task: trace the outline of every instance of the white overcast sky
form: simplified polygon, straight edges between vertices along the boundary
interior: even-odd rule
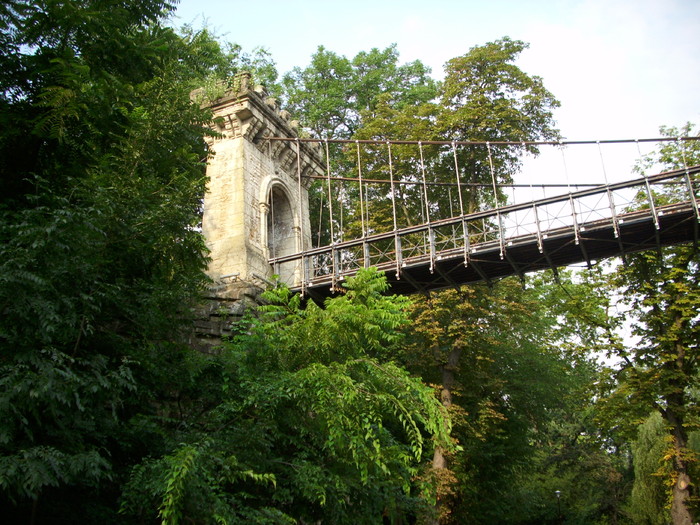
[[[205,23],[228,41],[239,43],[246,51],[260,45],[270,51],[281,74],[296,66],[305,66],[318,45],[350,57],[363,50],[397,44],[402,62],[419,59],[431,67],[436,78],[442,78],[444,63],[451,58],[465,54],[472,47],[506,36],[528,42],[531,47],[521,55],[518,65],[529,73],[543,77],[546,85],[563,104],[556,114],[558,125],[567,140],[657,137],[659,125],[681,125],[688,121],[700,124],[700,0],[372,0],[296,0],[241,1],[233,0],[181,0],[176,15],[176,24],[192,23],[196,28]]]

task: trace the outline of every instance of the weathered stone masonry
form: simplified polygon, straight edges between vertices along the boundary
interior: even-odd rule
[[[308,193],[309,179],[304,176],[324,174],[320,152],[314,146],[304,142],[265,140],[270,137],[297,137],[297,124],[289,120],[289,113],[278,109],[276,101],[268,96],[261,86],[250,88],[250,74],[236,76],[236,88],[210,104],[214,114],[214,126],[220,136],[208,142],[212,154],[207,170],[209,181],[205,197],[202,228],[211,257],[208,273],[215,283],[207,297],[206,314],[197,324],[198,337],[204,346],[215,344],[227,333],[232,320],[239,317],[247,308],[256,303],[257,297],[272,279],[274,271],[268,261],[272,257],[299,252],[311,247]],[[292,265],[283,266],[276,269],[280,280],[291,285],[297,283],[302,277],[300,269]]]

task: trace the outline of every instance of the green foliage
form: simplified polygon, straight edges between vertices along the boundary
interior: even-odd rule
[[[336,215],[334,228],[360,236],[363,221],[359,212],[365,211],[365,231],[384,232],[394,229],[393,204],[397,207],[396,227],[407,227],[427,220],[424,198],[426,192],[431,220],[455,216],[461,206],[467,214],[507,202],[504,193],[494,196],[492,183],[509,183],[520,167],[525,154],[538,154],[538,148],[525,142],[557,139],[559,135],[554,126],[553,111],[560,104],[545,87],[540,77],[528,75],[515,64],[520,53],[527,47],[525,43],[504,38],[472,49],[467,54],[447,61],[445,82],[438,84],[428,81],[419,64],[401,66],[417,74],[405,75],[388,60],[390,51],[362,53],[352,62],[321,48],[310,67],[284,78],[292,107],[310,119],[306,123],[317,137],[350,138],[379,141],[402,140],[424,142],[420,145],[392,144],[391,153],[386,145],[363,146],[359,160],[366,177],[387,182],[365,185],[364,202],[360,204],[358,188],[348,184],[334,204]],[[358,176],[358,152],[348,146],[344,159],[331,145],[328,149],[333,162],[332,171],[350,177]],[[356,68],[362,61],[386,65],[370,70],[360,84],[355,83]],[[431,141],[475,141],[483,144],[458,147],[424,144]],[[455,164],[462,185],[463,198],[459,199],[455,184]],[[488,147],[482,142],[513,141],[509,147]],[[430,183],[426,189],[421,185],[423,172],[428,173]],[[389,189],[390,177],[403,182]],[[308,93],[324,93],[317,97]],[[320,205],[312,198],[312,206]]]
[[[690,166],[698,165],[700,162],[700,145],[699,141],[673,141],[661,143],[658,147],[657,150],[643,158],[638,167],[639,171],[646,172],[650,169],[653,169],[660,164],[662,169],[671,170],[684,169]],[[689,122],[682,126],[678,127],[661,126],[659,134],[663,137],[677,138],[682,137],[691,137],[695,136],[695,125]]]
[[[637,480],[627,509],[632,516],[661,516],[659,485],[695,473],[688,433],[697,426],[698,260],[693,246],[635,255],[616,271],[611,282],[624,290],[639,345],[626,349],[614,331],[623,319],[611,319],[604,275],[536,277],[522,287],[513,281],[445,292],[424,300],[385,296],[387,282],[373,269],[347,281],[346,292],[318,307],[279,287],[264,294],[268,304],[238,326],[236,334],[216,355],[202,355],[185,346],[192,305],[204,284],[204,244],[199,232],[208,114],[190,100],[190,90],[203,84],[214,97],[237,70],[248,69],[287,103],[317,137],[525,141],[556,138],[551,112],[558,104],[539,79],[525,74],[513,63],[527,45],[506,38],[475,48],[447,63],[445,83],[437,85],[420,62],[400,64],[396,46],[363,52],[350,59],[320,48],[307,68],[293,70],[278,88],[274,63],[262,48],[245,54],[239,46],[222,44],[208,31],[183,30],[182,36],[161,24],[173,3],[155,0],[136,3],[111,0],[11,0],[0,5],[0,491],[5,521],[99,522],[352,523],[432,519],[436,501],[446,523],[552,523],[558,518],[554,490],[560,490],[567,523],[615,523],[631,476],[625,444],[654,408],[664,420],[645,422],[632,448]],[[490,161],[505,181],[519,168],[519,154],[537,149],[520,147],[498,153],[476,148],[459,152],[460,175],[465,182],[490,182]],[[674,169],[698,163],[696,144],[673,141],[650,160]],[[392,153],[397,177],[420,173],[414,149],[397,147]],[[425,162],[435,173],[453,173],[451,150],[424,147]],[[624,366],[598,381],[591,351],[621,357]],[[358,229],[357,194],[344,194],[345,229]],[[387,151],[363,151],[362,163],[381,177]],[[386,191],[368,195],[376,227],[391,220],[378,211]],[[662,470],[654,470],[662,428],[669,432]],[[444,476],[428,467],[436,450],[450,460]],[[472,193],[468,210],[490,203],[492,196]],[[401,211],[408,224],[421,214],[407,205]],[[661,131],[673,135],[693,133],[689,126]],[[416,188],[401,187],[401,202]],[[594,395],[607,397],[605,404],[592,405]],[[648,473],[669,472],[666,480]]]
[[[505,37],[497,41],[474,47],[465,55],[449,60],[446,65],[446,77],[443,87],[441,101],[446,110],[441,117],[441,126],[451,131],[455,140],[529,141],[534,137],[556,138],[550,130],[553,123],[552,110],[560,105],[550,92],[546,90],[540,77],[527,75],[513,63],[517,56],[529,46],[523,42]]]
[[[204,407],[187,418],[187,429],[174,434],[170,452],[162,459],[148,460],[135,468],[123,496],[122,513],[133,518],[152,516],[159,507],[162,518],[213,521],[216,515],[231,522],[278,523],[321,520],[336,523],[379,522],[382,514],[407,517],[426,507],[430,497],[430,484],[418,482],[433,446],[451,447],[447,416],[430,388],[385,357],[396,352],[403,339],[399,331],[406,326],[407,298],[381,296],[387,285],[384,277],[369,269],[347,282],[347,293],[327,301],[323,309],[310,302],[303,308],[299,298],[284,288],[276,288],[264,294],[269,304],[240,326],[238,334],[204,367],[210,371],[209,384],[218,385],[207,394],[191,398],[192,408]]]
[[[559,135],[554,126],[553,110],[559,106],[559,101],[545,88],[541,77],[528,75],[513,63],[527,46],[524,42],[505,37],[497,41],[474,47],[465,55],[449,60],[445,67],[446,76],[441,93],[440,105],[441,109],[435,125],[441,136],[446,140],[523,142],[527,141],[556,140]],[[476,148],[464,149],[459,152],[458,161],[462,171],[460,179],[466,182],[488,184],[492,182],[492,165],[498,183],[508,183],[520,167],[522,154],[538,154],[538,147],[530,145],[514,146],[504,148]],[[481,202],[494,205],[492,192],[472,192],[467,197],[467,210],[477,211]],[[500,203],[505,202],[505,196],[500,195]]]
[[[416,300],[406,359],[409,369],[420,373],[426,380],[441,385],[443,402],[448,406],[454,422],[453,434],[463,451],[447,456],[453,482],[442,486],[443,523],[556,523],[557,502],[553,491],[562,490],[568,523],[591,523],[604,516],[618,516],[625,485],[623,460],[609,452],[614,446],[597,428],[592,403],[598,366],[589,353],[606,334],[607,299],[595,282],[563,272],[557,281],[545,274],[529,279],[524,287],[515,280],[504,280],[491,287],[475,286],[435,293],[428,300]]]
[[[147,518],[154,519],[156,514],[161,523],[176,524],[200,515],[204,520],[219,523],[294,523],[291,519],[273,508],[251,509],[247,503],[245,493],[232,493],[228,490],[233,484],[248,485],[275,486],[275,477],[270,474],[259,474],[251,470],[244,470],[235,456],[221,456],[222,452],[211,440],[190,445],[181,444],[173,453],[157,460],[148,460],[134,468],[125,490],[120,511],[123,516],[138,515],[142,519]]]
[[[63,1],[5,2],[0,9],[2,40],[0,86],[0,445],[0,498],[11,522],[25,522],[30,518],[61,523],[78,520],[93,522],[115,514],[118,488],[131,464],[148,451],[158,454],[163,432],[153,416],[169,397],[172,377],[195,375],[197,368],[182,357],[186,333],[190,330],[191,307],[206,282],[204,244],[198,229],[204,184],[208,114],[190,101],[189,92],[198,80],[221,68],[224,60],[208,35],[191,33],[184,38],[159,24],[172,2]]]
[[[525,291],[508,281],[495,287],[443,292],[426,301],[417,299],[406,347],[392,351],[409,369],[442,388],[442,399],[451,412],[462,451],[447,458],[450,469],[440,475],[440,508],[445,522],[543,522],[556,520],[554,491],[567,487],[564,501],[570,523],[582,523],[621,519],[620,508],[629,486],[629,471],[618,436],[601,433],[593,406],[598,368],[592,353],[609,353],[620,347],[617,321],[611,318],[610,302],[599,271],[591,277],[565,275],[559,282],[543,277],[532,280]],[[527,75],[515,63],[527,44],[507,38],[476,47],[447,63],[445,83],[419,89],[420,76],[414,77],[417,96],[410,98],[404,90],[377,89],[382,74],[388,84],[395,76],[378,67],[365,85],[369,93],[352,91],[353,68],[359,64],[321,48],[308,68],[296,70],[284,79],[293,109],[307,115],[306,124],[316,136],[384,140],[538,141],[558,139],[552,112],[559,104],[539,77]],[[425,220],[424,210],[416,206],[423,167],[440,182],[454,183],[454,159],[451,147],[393,145],[391,149],[392,177],[417,184],[398,185],[394,192],[400,228]],[[506,148],[466,147],[456,150],[460,181],[490,186],[493,168],[498,182],[509,182],[520,166],[522,155],[539,153],[532,144]],[[394,226],[387,184],[365,187],[365,231],[390,231]],[[362,234],[357,187],[346,186],[334,209],[342,209],[344,232]],[[363,173],[388,181],[389,152],[387,146],[363,147],[360,156]],[[444,187],[430,188],[431,218],[441,218],[457,206]],[[495,204],[492,191],[465,190],[465,208],[468,213]],[[332,171],[357,176],[357,151],[350,147],[339,161],[331,150]],[[279,366],[303,367],[303,356],[278,353]],[[310,310],[303,319],[311,333],[324,330],[313,325],[316,317]],[[335,348],[314,350],[326,360],[337,358]],[[357,57],[376,63],[384,53],[375,51]],[[296,332],[282,335],[282,339],[298,337]],[[342,228],[336,216],[335,232]],[[308,93],[323,94],[313,98]]]
[[[381,294],[389,287],[374,268],[359,273],[346,284],[347,293],[327,302],[322,308],[310,301],[302,310],[298,296],[291,296],[285,287],[267,291],[263,297],[269,304],[260,308],[262,322],[256,328],[262,333],[253,335],[274,343],[274,355],[281,368],[293,370],[315,363],[328,364],[366,356],[389,360],[404,337],[400,330],[408,324],[405,311],[410,301],[404,297],[388,297]],[[250,360],[262,362],[254,347]],[[270,348],[260,347],[260,352],[268,352]],[[301,347],[306,348],[304,352],[298,352]]]
[[[666,508],[667,492],[663,479],[666,474],[664,470],[664,456],[668,447],[667,434],[663,420],[658,412],[651,415],[639,428],[638,436],[632,447],[635,479],[628,506],[626,511],[634,523],[653,525],[662,525],[669,522],[668,508]]]
[[[698,410],[693,398],[697,383],[697,366],[700,335],[697,312],[700,304],[698,252],[696,245],[683,245],[629,255],[625,263],[617,266],[609,282],[622,296],[621,321],[627,321],[632,327],[632,333],[639,341],[630,348],[620,344],[612,349],[622,363],[616,374],[617,383],[602,401],[601,413],[626,436],[633,436],[637,426],[643,423],[651,412],[658,412],[662,417],[667,433],[668,447],[664,456],[664,465],[658,467],[669,490],[672,520],[691,520],[694,511],[691,491],[688,486],[697,476],[696,456],[689,446],[689,433],[699,428]],[[663,145],[655,158],[666,170],[697,163],[695,147],[675,141]],[[632,495],[631,511],[644,513],[650,520],[656,520],[663,510],[641,510],[638,498]],[[639,492],[647,480],[637,479],[635,485]],[[676,135],[680,130],[663,128],[661,132]],[[644,462],[644,449],[638,448],[639,461]],[[645,161],[641,168],[654,162],[651,158]],[[692,128],[689,124],[683,131],[690,132]],[[680,191],[669,187],[670,192]]]
[[[186,446],[177,451],[174,457],[168,458],[171,464],[167,477],[163,501],[159,511],[159,516],[164,524],[178,524],[182,516],[181,510],[179,506],[182,499],[183,487],[185,480],[188,475],[199,452],[195,447],[190,446]]]
[[[375,48],[368,52],[360,52],[351,60],[319,46],[317,52],[312,56],[310,65],[303,69],[298,67],[283,77],[286,101],[290,111],[302,119],[302,124],[311,130],[314,135],[321,138],[350,138],[378,106],[380,97],[389,98],[393,106],[399,109],[416,106],[436,97],[436,83],[428,75],[431,71],[419,61],[400,65],[397,47],[393,45],[383,50]]]
[[[191,81],[191,89],[202,88],[205,101],[210,102],[221,97],[229,89],[237,90],[240,86],[234,85],[236,81],[236,74],[243,71],[249,72],[254,83],[263,84],[269,92],[276,96],[280,94],[281,87],[277,82],[278,72],[274,61],[269,52],[261,47],[256,47],[251,52],[247,52],[238,44],[227,42],[223,42],[209,29],[196,29],[188,25],[180,29],[180,33],[187,44],[194,52],[205,59],[202,73]]]

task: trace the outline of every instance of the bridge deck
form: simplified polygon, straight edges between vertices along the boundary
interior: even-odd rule
[[[298,283],[291,288],[318,299],[334,294],[344,278],[353,274],[362,266],[375,266],[386,273],[391,293],[411,294],[541,270],[597,260],[668,245],[697,241],[699,221],[697,191],[692,176],[700,172],[700,165],[689,169],[665,173],[642,179],[609,185],[520,205],[515,205],[371,236],[273,260],[273,264],[294,261],[303,266],[304,286]],[[553,205],[555,210],[569,209],[568,221],[550,215]],[[675,188],[674,198],[669,199],[669,188]],[[647,202],[640,201],[640,195],[646,195]],[[685,188],[685,199],[678,199]],[[628,211],[642,206],[647,208]]]

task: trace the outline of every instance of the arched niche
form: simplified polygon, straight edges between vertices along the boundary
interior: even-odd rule
[[[268,259],[273,259],[297,253],[301,250],[301,240],[299,236],[298,218],[295,214],[296,209],[290,196],[290,191],[284,183],[278,180],[272,179],[267,185],[266,198],[261,204],[262,231],[264,232],[262,243]],[[277,275],[281,282],[293,285],[299,281],[300,277],[298,270],[298,264],[294,262],[276,263],[271,269],[272,273]]]
[[[267,201],[267,219],[266,223],[267,235],[267,246],[269,257],[274,258],[292,254],[297,251],[297,243],[294,212],[290,201],[283,187],[279,185],[272,185],[270,189]]]

